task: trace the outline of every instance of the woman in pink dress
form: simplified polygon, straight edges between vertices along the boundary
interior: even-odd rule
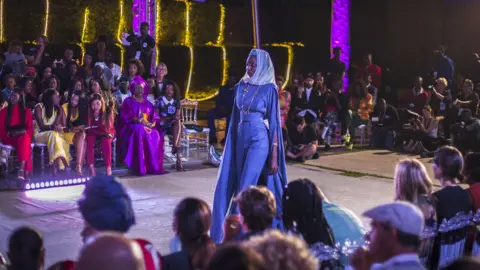
[[[119,121],[118,146],[120,152],[124,158],[124,162],[128,167],[139,175],[152,174],[161,174],[165,173],[163,168],[164,152],[164,141],[163,134],[157,126],[159,118],[152,104],[144,96],[144,84],[137,84],[132,97],[129,97],[124,101]]]

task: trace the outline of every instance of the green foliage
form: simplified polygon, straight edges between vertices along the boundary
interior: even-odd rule
[[[52,43],[62,44],[69,43],[80,43],[83,29],[85,8],[89,8],[90,14],[87,21],[86,42],[94,42],[98,35],[104,34],[115,40],[116,38],[120,16],[119,0],[49,0],[50,6],[47,35]],[[46,0],[16,0],[14,1],[4,1],[4,7],[5,39],[10,40],[18,38],[24,41],[34,41],[38,35],[43,34],[45,25]],[[131,8],[132,4],[132,0],[124,0],[124,14],[125,24],[122,32],[127,31],[130,27],[132,16]]]
[[[160,16],[161,34],[160,39],[162,44],[183,44],[185,40],[185,3],[176,1],[161,1],[161,11]]]
[[[4,16],[3,20],[4,24],[4,36],[5,40],[10,41],[15,39],[19,39],[23,41],[34,41],[39,35],[43,33],[44,23],[44,19],[45,1],[40,0],[34,1],[28,1],[27,4],[25,0],[5,1],[4,2]]]
[[[193,3],[191,12],[190,21],[190,27],[192,35],[192,40],[193,44],[199,45],[204,44],[211,42],[216,43],[219,32],[220,9],[218,3],[214,2],[206,2],[208,3],[198,4]]]

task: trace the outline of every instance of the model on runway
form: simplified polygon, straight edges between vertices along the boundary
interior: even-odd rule
[[[222,240],[222,228],[227,212],[234,214],[238,213],[238,209],[232,201],[237,194],[248,186],[258,184],[259,179],[275,194],[278,212],[280,218],[283,187],[287,184],[286,168],[281,127],[279,103],[275,80],[274,68],[269,55],[265,50],[253,49],[250,53],[246,63],[246,74],[235,87],[235,100],[223,155],[214,196],[211,236],[214,241],[218,243]]]

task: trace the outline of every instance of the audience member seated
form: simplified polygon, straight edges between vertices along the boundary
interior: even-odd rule
[[[84,148],[86,135],[85,134],[85,124],[86,116],[87,112],[81,107],[84,102],[85,101],[81,100],[82,92],[78,91],[74,91],[71,95],[70,99],[62,107],[66,116],[66,125],[64,131],[64,139],[71,145],[75,145],[76,151],[76,164],[75,171],[78,176],[82,176],[82,167],[84,159]]]
[[[431,112],[431,108],[427,106],[422,111],[422,116],[413,118],[411,129],[404,129],[402,133],[404,140],[407,144],[404,148],[404,150],[410,153],[420,154],[423,157],[428,156],[432,157],[435,150],[442,146],[451,144],[450,142],[442,137],[438,137],[438,128],[439,124],[437,119],[433,116]]]
[[[145,262],[141,248],[135,241],[130,240],[121,234],[112,232],[105,232],[96,237],[94,240],[83,247],[80,253],[78,261],[75,267],[76,270],[103,270],[107,269],[126,270],[145,270]]]
[[[366,74],[370,74],[372,79],[372,83],[374,87],[379,88],[381,84],[382,78],[382,72],[381,68],[377,65],[373,63],[372,57],[372,53],[366,53],[363,57],[363,61],[362,65],[357,68],[355,75],[355,80],[357,80],[365,78]]]
[[[117,107],[119,113],[121,111],[121,107],[125,99],[132,96],[132,94],[129,89],[130,79],[126,76],[122,76],[119,80],[118,90],[116,91],[112,94],[115,100],[116,109]]]
[[[185,171],[183,167],[182,161],[181,150],[180,148],[181,144],[182,125],[181,120],[181,107],[179,95],[180,95],[180,91],[177,85],[173,83],[168,83],[164,86],[165,90],[165,95],[160,97],[155,103],[155,107],[158,112],[160,119],[160,127],[164,133],[169,135],[173,137],[173,142],[171,142],[172,148],[172,154],[176,155],[176,167],[177,171]]]
[[[211,109],[207,113],[208,126],[210,130],[209,135],[209,144],[216,144],[217,142],[216,131],[215,120],[223,118],[226,118],[226,122],[225,137],[226,138],[230,121],[234,100],[236,78],[230,75],[226,85],[222,86],[221,87],[215,101],[215,108]]]
[[[38,98],[33,88],[33,83],[34,79],[29,77],[23,77],[19,83],[19,87],[23,90],[24,94],[24,98],[26,107],[31,110],[33,109],[38,102]]]
[[[107,176],[112,175],[112,141],[115,136],[114,119],[114,112],[107,108],[102,96],[95,93],[89,102],[89,106],[87,124],[88,128],[86,132],[87,134],[86,138],[87,144],[87,163],[89,166],[90,176],[96,176],[95,167],[95,144],[97,139],[100,139],[100,147],[102,154]]]
[[[107,231],[126,234],[135,223],[135,216],[130,197],[123,186],[113,176],[104,176],[100,177],[95,177],[86,183],[83,195],[78,202],[78,208],[84,221],[84,227],[81,233],[82,240],[84,244],[90,243],[102,233]],[[140,247],[145,260],[145,270],[156,270],[159,266],[154,263],[159,262],[160,256],[151,243],[142,239],[133,239]]]
[[[253,249],[263,257],[266,270],[289,270],[293,269],[312,270],[319,270],[319,265],[318,261],[312,254],[303,240],[295,236],[286,235],[276,230],[269,230],[262,235],[254,236],[250,240],[245,242],[245,246]]]
[[[453,140],[455,146],[463,153],[468,153],[469,151],[476,152],[480,152],[480,119],[473,117],[473,113],[468,109],[464,109],[461,114],[461,122],[452,126]]]
[[[266,270],[264,261],[262,257],[256,252],[253,249],[245,247],[246,246],[235,244],[228,244],[218,248],[218,249],[213,256],[206,270],[226,270],[224,269],[233,270]]]
[[[5,101],[9,100],[10,96],[13,92],[14,89],[16,85],[16,79],[14,75],[10,74],[6,76],[5,80],[6,80],[5,84],[6,84],[5,88],[2,91],[2,99]]]
[[[215,244],[209,236],[209,232],[211,224],[211,211],[207,203],[202,200],[194,198],[185,198],[175,208],[174,213],[173,228],[181,243],[181,250],[163,257],[161,269],[172,270],[205,270],[215,252]]]
[[[405,159],[398,163],[395,168],[394,183],[395,190],[394,201],[405,201],[416,205],[422,212],[425,219],[425,225],[434,226],[434,224],[437,220],[434,202],[432,196],[431,198],[433,184],[427,173],[425,166],[421,162],[416,159]]]
[[[275,198],[272,192],[264,186],[249,186],[236,197],[235,202],[238,206],[242,221],[242,234],[237,236],[237,240],[242,241],[248,240],[253,236],[261,234],[266,230],[272,228],[274,219],[277,213],[277,208]]]
[[[459,98],[452,102],[458,109],[458,111],[457,115],[461,115],[462,110],[466,109],[470,109],[472,113],[473,116],[477,116],[477,112],[479,103],[479,97],[477,93],[472,90],[474,86],[472,81],[468,79],[467,79],[463,81],[462,91],[458,97]]]
[[[23,44],[20,40],[13,40],[9,45],[8,51],[4,53],[5,57],[6,57],[5,64],[11,68],[12,68],[14,74],[24,74],[25,70],[27,66],[26,64],[26,60],[25,56],[22,52],[22,48]]]
[[[16,88],[10,96],[7,108],[0,110],[0,143],[14,147],[17,153],[17,157],[19,164],[18,175],[18,179],[22,181],[28,181],[33,168],[31,154],[31,143],[33,135],[33,120],[31,111],[27,108],[25,108],[22,101],[23,97],[23,92],[21,88]]]
[[[144,92],[143,94],[144,98],[150,102],[154,102],[149,100],[154,96],[149,97],[150,91],[150,90],[147,83],[142,77],[143,74],[145,70],[143,63],[139,60],[137,59],[133,59],[129,61],[128,70],[128,75],[130,79],[131,82],[129,88],[130,92],[134,93],[135,92],[135,88],[137,84],[142,84],[144,87]]]
[[[391,105],[386,103],[385,99],[379,99],[370,117],[372,125],[371,146],[374,148],[378,148],[382,149],[385,148],[391,150],[393,149],[396,135],[395,131],[397,130],[399,122],[399,115],[395,107]]]
[[[291,105],[292,97],[289,91],[283,89],[283,84],[285,83],[285,79],[281,76],[277,76],[276,80],[276,84],[278,89],[279,97],[280,109],[281,127],[284,128],[286,127],[286,123],[288,118],[290,106]]]
[[[156,87],[158,91],[157,93],[159,96],[164,95],[164,93],[165,87],[164,89],[165,84],[171,82],[171,80],[167,77],[168,73],[168,69],[166,64],[162,62],[161,61],[156,68],[155,73],[155,81]]]
[[[139,175],[152,174],[164,174],[163,166],[164,156],[164,139],[161,130],[155,128],[155,123],[160,120],[155,109],[149,101],[145,99],[143,84],[136,84],[133,96],[126,99],[123,104],[119,122],[118,136],[117,143],[119,151],[124,159],[124,163],[132,170]]]
[[[50,164],[53,164],[52,169],[52,175],[55,177],[58,169],[62,170],[69,166],[68,162],[70,159],[69,145],[63,136],[63,131],[66,124],[64,112],[60,105],[60,94],[55,90],[49,89],[42,95],[42,103],[37,104],[35,107],[35,127],[34,138],[35,142],[47,145],[47,149],[49,156]]]
[[[371,94],[369,94],[367,89],[365,85],[362,81],[357,81],[349,89],[350,93],[349,102],[348,106],[349,110],[345,115],[345,124],[348,128],[350,137],[344,137],[347,146],[350,150],[353,149],[353,142],[350,140],[355,140],[356,129],[361,125],[367,125],[369,120],[370,115],[373,110],[373,98]]]
[[[469,186],[468,190],[470,193],[473,203],[473,209],[475,213],[480,207],[480,153],[470,153],[465,157],[464,162],[464,168],[462,174],[466,181]]]
[[[13,232],[10,236],[8,247],[8,255],[10,263],[8,270],[40,270],[44,269],[45,257],[45,251],[43,237],[41,233],[32,227],[20,227]]]
[[[452,111],[453,103],[452,105],[453,100],[451,91],[448,87],[448,81],[444,78],[440,78],[435,81],[435,85],[432,89],[432,93],[430,97],[430,105],[434,116],[442,118],[443,136],[448,139],[450,138],[451,134],[451,129],[450,125],[454,123],[451,115],[456,113],[453,109]]]
[[[433,161],[433,170],[435,179],[437,179],[441,185],[441,189],[433,193],[435,201],[437,216],[439,221],[447,220],[453,217],[460,212],[468,213],[472,209],[473,203],[470,198],[469,192],[455,183],[463,179],[461,173],[463,169],[463,156],[456,148],[445,146],[435,152],[435,155]]]
[[[367,88],[368,93],[372,95],[373,99],[373,104],[376,105],[378,96],[378,89],[373,85],[372,84],[372,79],[371,75],[367,73],[364,77],[363,80],[366,85],[365,87]]]
[[[292,102],[294,109],[294,114],[304,117],[306,121],[310,124],[316,121],[320,116],[319,98],[319,94],[318,90],[313,87],[314,83],[314,79],[313,74],[309,74],[304,82],[304,86],[297,87],[297,92],[295,97]]]
[[[333,80],[332,84],[333,86],[332,90],[328,89],[322,82],[320,89],[320,98],[319,98],[321,113],[321,121],[324,127],[322,133],[316,135],[320,135],[325,144],[325,149],[327,152],[330,148],[330,145],[328,143],[328,138],[335,134],[336,126],[335,125],[339,118],[340,111],[342,106],[339,99],[338,93],[342,91],[343,82],[343,78],[338,78]]]
[[[414,86],[412,90],[407,92],[400,103],[401,107],[412,111],[418,114],[422,114],[422,109],[427,105],[429,101],[429,97],[427,92],[422,88],[423,81],[423,77],[416,77],[414,82]]]
[[[317,159],[319,156],[317,152],[318,144],[316,131],[311,125],[307,125],[305,119],[301,116],[295,116],[292,122],[289,126],[288,132],[289,140],[287,144],[286,151],[286,156],[291,159],[301,162],[303,162],[307,159]]]
[[[299,179],[289,183],[284,192],[283,197],[283,222],[286,229],[287,230],[302,237],[308,245],[314,256],[324,250],[324,246],[328,246],[332,248],[335,246],[335,241],[340,241],[334,237],[332,228],[329,223],[323,210],[323,199],[320,190],[316,187],[314,183],[307,179]],[[350,234],[351,230],[347,234],[348,226],[339,226],[335,228],[339,234],[353,241],[362,240],[363,234],[359,235]],[[329,267],[334,267],[339,262],[336,260],[321,262],[321,258],[318,258],[322,264],[322,268]],[[337,221],[336,225],[345,225],[345,219],[339,222],[339,214],[332,213],[331,218]],[[339,243],[344,244],[344,242]]]
[[[414,205],[407,202],[394,202],[377,206],[364,212],[363,216],[371,219],[371,231],[365,238],[369,241],[368,249],[360,248],[356,250],[350,259],[351,266],[356,270],[377,269],[402,270],[404,269],[415,270],[424,270],[416,251],[420,245],[420,236],[424,227],[424,217],[421,211]]]

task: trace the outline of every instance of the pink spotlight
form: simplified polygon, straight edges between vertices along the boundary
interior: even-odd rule
[[[350,30],[349,28],[350,24],[350,8],[351,0],[332,0],[331,30],[331,50],[336,47],[340,47],[342,51],[341,61],[345,63],[346,67],[347,72],[349,67],[350,61],[350,42],[349,44]],[[347,74],[344,78],[344,84],[345,90],[348,86],[348,78]]]

